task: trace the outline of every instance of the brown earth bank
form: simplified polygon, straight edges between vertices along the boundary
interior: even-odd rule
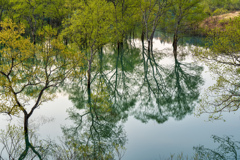
[[[236,11],[234,12],[228,13],[220,15],[214,16],[209,17],[205,19],[201,24],[200,22],[200,28],[204,29],[206,32],[212,29],[224,29],[225,27],[229,22],[229,20],[233,19],[240,16],[240,11]]]

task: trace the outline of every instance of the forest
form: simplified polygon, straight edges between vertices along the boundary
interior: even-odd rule
[[[222,112],[233,112],[238,110],[240,106],[239,76],[240,70],[240,61],[238,53],[240,49],[240,15],[228,18],[218,18],[223,15],[240,11],[240,0],[234,0],[98,0],[0,0],[0,113],[7,116],[11,119],[18,117],[23,117],[22,127],[8,125],[7,130],[0,130],[0,141],[4,146],[0,153],[0,160],[4,160],[1,154],[6,151],[9,159],[46,159],[50,157],[54,159],[113,159],[116,154],[121,160],[121,153],[127,140],[123,132],[122,126],[119,121],[128,117],[127,112],[136,104],[138,93],[132,90],[141,83],[139,79],[143,77],[144,81],[139,92],[145,95],[140,104],[140,108],[146,106],[154,106],[150,103],[151,98],[155,100],[158,107],[157,112],[153,107],[146,111],[135,111],[138,119],[144,122],[154,120],[158,123],[164,123],[170,117],[181,120],[194,110],[194,106],[200,95],[199,88],[203,81],[200,75],[203,69],[198,66],[186,65],[178,60],[180,55],[178,47],[182,45],[181,41],[184,37],[195,36],[205,39],[204,44],[194,49],[194,55],[200,62],[209,62],[208,66],[212,72],[218,74],[215,85],[210,87],[200,102],[200,106],[197,110],[197,116],[208,112],[210,121],[222,119]],[[44,104],[55,99],[59,92],[67,92],[76,109],[84,109],[84,113],[73,110],[69,111],[70,118],[77,125],[71,128],[63,127],[64,138],[62,147],[53,141],[39,141],[34,130],[29,127],[32,115]],[[174,69],[164,68],[156,61],[161,56],[154,52],[153,43],[156,32],[167,34],[173,47],[171,53],[174,58]],[[138,70],[126,62],[126,69],[122,63],[123,51],[132,49],[127,59],[137,65],[141,60],[134,53],[139,53],[144,60],[143,71]],[[134,43],[135,38],[142,42],[142,48],[133,48],[128,45]],[[104,52],[106,45],[117,53],[116,59],[111,55]],[[208,150],[197,146],[196,149],[199,159],[204,158],[203,152]],[[116,64],[116,71],[109,77],[105,76],[105,71],[110,70]],[[218,140],[225,140],[229,137],[223,138],[212,136]],[[117,82],[118,76],[124,77],[122,81]],[[208,93],[216,95],[214,101]],[[13,141],[3,141],[10,137]],[[183,77],[184,87],[180,82]],[[161,74],[168,72],[166,77]],[[170,86],[172,91],[165,86]],[[141,54],[141,50],[147,52]],[[116,96],[122,96],[119,100]],[[137,70],[136,75],[132,73]],[[81,139],[76,140],[79,135]],[[216,158],[213,151],[212,156]]]

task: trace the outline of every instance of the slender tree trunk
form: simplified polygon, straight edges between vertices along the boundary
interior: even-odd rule
[[[123,42],[118,42],[118,50],[120,50],[123,46]]]
[[[87,88],[90,89],[91,79],[91,68],[92,60],[91,58],[88,62],[88,72],[87,70],[88,77],[88,81]]]
[[[103,49],[102,46],[99,50],[99,60],[100,72],[102,75],[103,71]]]
[[[176,34],[174,34],[173,41],[173,53],[176,60],[177,58],[177,50],[178,38]]]
[[[134,26],[133,33],[133,41],[135,37],[135,28]]]
[[[19,158],[19,160],[22,160],[26,158],[29,148],[33,149],[32,150],[37,156],[40,160],[42,160],[41,155],[35,150],[34,146],[30,143],[29,138],[29,131],[28,122],[30,117],[29,114],[24,113],[24,131],[25,145],[25,149],[21,154]]]
[[[30,18],[29,17],[29,22],[31,29],[32,40],[35,45],[36,43],[36,28],[35,28],[33,20]]]
[[[150,39],[150,45],[149,43],[150,50],[152,53],[153,47],[153,40],[156,29],[157,26],[153,26],[153,29],[149,39]]]
[[[87,70],[88,77],[88,81],[87,88],[90,89],[91,81],[91,67],[93,59],[93,53],[94,55],[93,50],[93,49],[91,46],[91,56],[89,60],[88,61],[88,72]]]
[[[0,16],[0,23],[2,21],[2,17],[3,9],[1,9]],[[0,28],[0,30],[1,30],[1,29]]]
[[[142,43],[144,43],[144,39],[145,33],[143,28],[142,31],[141,37]]]
[[[144,41],[142,41],[142,50],[143,52],[145,48]]]
[[[151,51],[151,41],[152,40],[148,39],[148,53],[152,52]]]
[[[24,131],[25,145],[25,149],[21,154],[19,158],[19,160],[21,160],[25,159],[25,158],[27,155],[29,148],[29,142],[28,127],[28,115],[26,114],[24,114]]]

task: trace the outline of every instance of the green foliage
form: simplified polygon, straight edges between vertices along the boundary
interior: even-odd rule
[[[70,78],[80,73],[79,67],[82,66],[82,61],[83,59],[81,55],[63,45],[60,40],[57,39],[51,40],[52,34],[49,30],[45,30],[48,36],[46,40],[41,44],[35,45],[29,41],[31,39],[26,39],[21,36],[24,32],[24,26],[20,24],[18,25],[9,20],[1,22],[2,30],[0,33],[0,43],[3,47],[0,51],[1,55],[0,70],[0,80],[1,104],[0,111],[6,113],[14,115],[20,111],[24,111],[26,106],[28,106],[28,102],[34,100],[35,102],[34,108],[43,102],[54,98],[54,87],[60,85],[66,78]]]
[[[198,56],[201,60],[205,60],[206,63],[209,67],[210,71],[216,75],[215,80],[216,78],[216,84],[208,88],[202,98],[201,105],[197,111],[198,116],[203,113],[211,113],[210,120],[220,119],[223,111],[224,112],[236,111],[240,107],[239,98],[240,94],[239,81],[239,68],[240,64],[239,61],[240,41],[239,37],[240,35],[240,19],[236,18],[229,22],[225,30],[212,30],[209,34],[209,41],[207,44],[208,49],[206,50],[203,49],[196,52]]]
[[[174,0],[173,3],[173,4],[169,12],[170,16],[166,25],[168,31],[172,33],[177,34],[180,36],[190,30],[189,29],[189,28],[193,28],[196,25],[202,20],[206,17],[206,16],[203,11],[204,7],[201,2],[203,1],[201,0]]]
[[[238,0],[220,0],[222,1],[216,0],[204,0],[205,7],[208,8],[208,11],[211,16],[212,14],[215,10],[220,10],[218,9],[222,10],[227,11],[232,11],[239,10],[240,8],[240,1]]]
[[[139,7],[139,0],[115,0],[108,3],[111,3],[112,10],[113,11],[109,12],[108,16],[111,17],[111,27],[109,31],[111,32],[111,42],[116,43],[122,43],[128,33],[132,30],[134,30],[135,26],[136,26],[140,19],[139,10],[138,5]]]
[[[110,101],[109,102],[110,97],[109,93],[106,91],[108,91],[107,87],[103,84],[103,82],[99,81],[101,82],[97,83],[96,89],[92,91],[92,96],[91,94],[92,101],[92,105],[93,109],[97,111],[97,113],[102,114],[104,113],[105,114],[109,112],[111,112],[111,105],[112,105]]]
[[[86,3],[84,2],[79,2],[80,5],[81,3],[81,9],[76,10],[74,14],[70,19],[65,22],[65,23],[68,27],[63,31],[63,36],[67,36],[72,42],[76,43],[79,47],[79,48],[83,48],[88,52],[90,52],[90,49],[95,51],[96,50],[100,47],[108,42],[109,42],[109,37],[110,21],[108,14],[112,12],[113,8],[110,5],[110,4],[105,1],[91,0]]]
[[[9,8],[11,8],[11,6],[9,2],[9,0],[1,0],[0,3],[0,23],[2,20],[3,19],[8,15],[6,14]]]
[[[209,40],[210,42],[208,46],[209,47],[212,54],[209,54],[213,56],[224,55],[231,56],[229,57],[236,55],[237,52],[240,51],[240,37],[239,39],[240,31],[240,18],[234,18],[234,19],[229,21],[227,27],[226,25],[225,30],[212,30],[209,34]],[[233,60],[233,64],[234,62],[236,60]]]
[[[228,10],[222,8],[218,8],[211,14],[214,16],[224,14],[228,12]]]
[[[38,33],[42,38],[43,42],[36,45],[29,40],[31,39],[26,39],[21,35],[24,33],[25,29],[23,25],[14,23],[10,20],[5,20],[7,21],[1,22],[0,43],[3,47],[0,51],[0,95],[1,100],[0,103],[0,113],[5,113],[9,115],[18,115],[23,112],[24,118],[24,126],[25,148],[18,159],[23,159],[29,156],[29,147],[41,160],[41,156],[30,141],[28,125],[29,119],[35,110],[37,108],[44,102],[52,100],[56,96],[55,92],[58,86],[60,86],[66,79],[70,80],[75,78],[77,75],[81,75],[81,71],[80,69],[83,64],[82,61],[84,60],[82,54],[64,45],[61,39],[53,38],[56,31],[50,27],[44,27],[43,31]]]
[[[140,0],[139,6],[140,8],[140,13],[142,17],[141,19],[142,35],[142,41],[144,37],[143,36],[145,35],[147,41],[152,43],[153,37],[155,32],[157,28],[162,22],[163,18],[166,14],[169,9],[170,5],[171,7],[173,3],[170,2],[172,1],[158,0]],[[150,44],[151,43],[147,44],[150,45]],[[150,47],[149,45],[148,47]]]

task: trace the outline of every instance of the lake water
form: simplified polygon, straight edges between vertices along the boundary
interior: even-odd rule
[[[44,103],[40,108],[36,110],[31,118],[36,125],[46,118],[54,120],[40,126],[37,132],[40,139],[50,139],[60,143],[58,138],[64,135],[60,126],[65,126],[68,131],[67,135],[72,135],[74,141],[84,144],[86,144],[86,136],[92,135],[90,139],[90,143],[101,142],[100,146],[104,146],[106,151],[112,151],[118,142],[126,149],[119,149],[119,152],[114,151],[115,158],[118,159],[118,153],[123,160],[150,160],[167,159],[173,154],[175,158],[183,152],[184,157],[193,157],[195,152],[192,148],[203,144],[206,148],[215,149],[220,145],[214,142],[211,136],[215,135],[220,137],[231,136],[234,141],[240,141],[240,111],[225,113],[223,115],[224,120],[208,121],[208,114],[203,114],[199,117],[194,116],[195,108],[199,106],[199,100],[207,88],[215,83],[207,66],[193,57],[188,47],[183,47],[179,49],[181,53],[176,61],[173,56],[171,43],[163,43],[156,38],[153,45],[153,55],[149,55],[142,51],[141,43],[137,40],[128,47],[118,52],[116,47],[106,47],[103,51],[103,55],[95,57],[92,86],[91,90],[94,109],[97,113],[91,116],[85,118],[78,132],[82,134],[77,140],[71,129],[80,124],[79,118],[66,119],[70,114],[65,111],[75,107],[74,113],[83,114],[89,110],[87,90],[85,86],[86,82],[84,80],[78,84],[70,85],[65,87],[65,94],[59,93],[57,98],[53,101]],[[1,122],[0,129],[5,129],[7,116],[1,116]],[[13,117],[13,123],[21,123],[16,121],[17,117]],[[91,126],[97,127],[91,131]],[[95,133],[89,134],[90,131]],[[240,154],[239,148],[237,151]]]

